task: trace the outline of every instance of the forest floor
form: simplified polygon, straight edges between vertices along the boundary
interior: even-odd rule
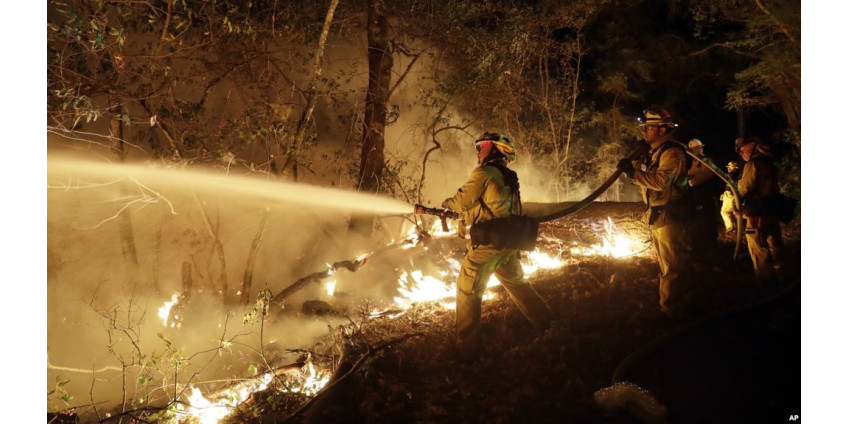
[[[417,306],[397,318],[382,317],[363,322],[342,366],[328,389],[288,422],[443,423],[629,423],[640,422],[625,411],[603,411],[593,399],[594,392],[612,385],[613,374],[625,358],[661,336],[665,340],[618,371],[622,379],[650,391],[667,410],[666,423],[731,423],[784,422],[791,414],[800,414],[800,352],[801,334],[800,277],[800,217],[784,228],[789,279],[781,285],[761,287],[756,284],[744,243],[742,258],[731,261],[734,239],[722,233],[716,261],[699,269],[701,310],[693,319],[673,320],[665,317],[658,307],[658,267],[653,255],[626,258],[588,257],[570,261],[562,268],[537,272],[529,280],[557,316],[546,331],[535,330],[504,292],[483,304],[482,329],[486,343],[477,360],[459,361],[453,345],[454,311],[426,305]],[[595,205],[571,216],[543,225],[542,234],[562,241],[593,238],[597,222],[608,216],[626,232],[648,238],[647,228],[639,221],[642,205],[628,203]],[[236,414],[234,422],[284,422],[292,412],[266,406],[258,419]],[[354,371],[340,379],[352,367]]]

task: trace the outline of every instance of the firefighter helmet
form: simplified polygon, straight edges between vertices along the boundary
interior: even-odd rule
[[[475,141],[475,145],[479,146],[481,142],[491,141],[496,149],[506,158],[507,162],[511,162],[515,160],[516,156],[516,150],[515,146],[509,137],[502,133],[490,132],[486,132]]]
[[[698,146],[703,147],[703,143],[698,139],[697,138],[693,138],[688,142],[688,146],[691,150],[691,148],[700,147]]]
[[[736,139],[734,143],[736,152],[737,150],[738,152],[740,148],[744,146],[755,142],[758,146],[762,144],[760,140],[757,136],[746,136],[744,137],[740,137]]]
[[[649,107],[644,110],[642,115],[639,120],[641,126],[651,126],[649,125],[665,126],[669,128],[676,128],[679,124],[674,123],[669,112],[665,109],[659,106],[654,105]]]
[[[731,161],[727,164],[727,168],[728,172],[733,172],[739,169],[739,163],[736,161]]]

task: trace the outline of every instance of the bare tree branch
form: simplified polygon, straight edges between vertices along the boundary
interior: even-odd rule
[[[753,53],[742,50],[730,45],[727,43],[715,43],[711,45],[699,50],[689,53],[687,56],[692,57],[706,53],[715,48],[720,47],[725,48],[731,51],[736,54],[747,57],[755,58],[759,58],[760,56]]]

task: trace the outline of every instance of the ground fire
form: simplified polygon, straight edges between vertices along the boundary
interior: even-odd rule
[[[262,374],[226,388],[205,394],[197,387],[191,387],[184,405],[177,406],[176,415],[182,421],[206,424],[217,423],[235,411],[255,393],[268,389],[271,384],[281,393],[297,393],[312,397],[329,382],[330,371],[319,368],[309,360],[303,367],[284,375],[289,378],[288,383],[273,382],[277,375],[273,372]],[[569,263],[578,263],[586,257],[597,257],[618,258],[645,254],[644,243],[638,240],[638,236],[629,234],[616,226],[611,218],[588,224],[597,230],[591,239],[601,241],[584,245],[577,241],[567,242],[551,236],[545,239],[546,249],[538,248],[523,255],[521,263],[526,276],[531,279],[538,271],[559,269]],[[403,315],[411,308],[422,305],[432,309],[434,314],[455,308],[454,298],[456,289],[455,282],[460,265],[456,258],[440,258],[447,266],[437,272],[436,276],[426,275],[420,270],[405,271],[397,280],[397,293],[391,306],[384,310],[371,312],[369,318],[395,319]],[[412,229],[398,246],[409,250],[431,237],[456,237],[449,227],[447,233],[438,221],[431,228],[432,233],[424,233],[423,240],[420,230]],[[179,299],[176,294],[159,309],[159,315],[168,326],[168,312]],[[336,285],[332,272],[328,272],[328,278],[323,284],[328,296],[333,296]],[[493,275],[486,288],[494,289],[500,284]],[[491,290],[484,295],[484,301],[495,299],[497,294]],[[363,260],[374,252],[361,255],[356,259]]]

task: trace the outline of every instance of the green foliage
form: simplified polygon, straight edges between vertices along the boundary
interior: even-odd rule
[[[267,316],[269,309],[271,300],[273,299],[273,295],[267,288],[262,290],[257,294],[257,298],[253,308],[248,313],[244,315],[243,320],[244,324],[253,324]]]
[[[70,382],[70,379],[64,379],[60,376],[56,376],[54,388],[48,391],[47,394],[48,402],[51,397],[59,400],[67,406],[70,406],[69,402],[75,398],[63,387]]]
[[[184,348],[177,349],[162,333],[157,333],[157,336],[164,342],[165,346],[164,354],[163,356],[173,368],[178,370],[183,368],[187,365],[189,361],[185,354]]]
[[[244,131],[236,125],[226,125],[249,119],[252,127],[272,128],[277,121],[299,119],[299,111],[282,117],[269,113],[257,120],[237,109],[224,113],[230,101],[240,104],[297,107],[302,89],[296,79],[311,63],[308,43],[318,37],[314,23],[322,20],[325,9],[291,0],[261,2],[184,0],[159,4],[139,2],[105,2],[96,7],[86,0],[71,0],[63,2],[48,2],[48,7],[56,11],[48,22],[48,115],[51,122],[62,128],[75,128],[104,116],[111,116],[109,99],[120,99],[122,110],[117,116],[125,125],[145,123],[132,133],[138,142],[148,143],[157,153],[185,157],[206,159],[210,153],[226,150],[247,158],[246,163],[256,165],[250,156],[259,151],[266,152],[279,145],[286,150],[286,141],[258,131]],[[330,94],[339,87],[333,78],[325,78],[319,88]],[[219,87],[239,87],[231,98],[226,90],[223,98]],[[281,55],[279,46],[288,46],[293,48]]]
[[[735,75],[735,83],[728,90],[726,105],[729,109],[770,107],[780,111],[786,118],[791,129],[798,130],[800,122],[801,34],[801,1],[763,2],[758,3],[735,0],[712,1],[702,0],[693,2],[691,11],[700,32],[715,35],[706,39],[719,47],[710,53],[719,56],[734,55],[734,59],[742,62],[742,68]]]
[[[629,117],[649,104],[658,103],[674,109],[697,98],[701,108],[774,108],[787,118],[789,128],[800,129],[800,2],[767,3],[767,14],[756,3],[739,0],[694,0],[681,5],[664,2],[625,3],[605,0],[577,2],[539,1],[401,0],[386,7],[392,21],[393,55],[422,53],[414,73],[421,89],[411,105],[389,100],[388,124],[401,122],[406,105],[425,108],[424,133],[441,127],[473,124],[472,130],[495,129],[511,133],[532,166],[553,176],[557,193],[590,171],[580,164],[595,160],[599,150],[612,154],[639,135]],[[318,129],[315,121],[306,123],[308,131],[302,144],[294,140],[307,95],[315,92],[341,116],[330,124],[349,126],[350,140],[340,152],[324,153],[325,174],[356,179],[356,158],[350,148],[361,135],[361,103],[365,86],[357,87],[364,70],[352,65],[337,67],[314,84],[309,79],[314,44],[320,32],[327,4],[289,0],[262,2],[183,0],[170,3],[106,2],[94,7],[86,0],[48,3],[59,18],[48,22],[48,117],[58,125],[77,128],[104,117],[120,119],[138,144],[149,145],[154,155],[175,156],[219,165],[242,164],[250,170],[265,171],[288,164],[294,157],[302,168],[311,169]],[[331,37],[362,37],[363,2],[341,2]],[[384,187],[392,187],[395,197],[409,195],[417,183],[399,178],[418,165],[403,158],[390,158]],[[120,99],[121,111],[109,110],[110,97]],[[608,142],[619,145],[619,149],[601,150]],[[325,61],[337,60],[328,49]]]
[[[776,146],[776,153],[778,157],[777,165],[779,170],[781,192],[786,195],[801,200],[801,136],[799,132],[788,130],[781,135],[781,139]]]

